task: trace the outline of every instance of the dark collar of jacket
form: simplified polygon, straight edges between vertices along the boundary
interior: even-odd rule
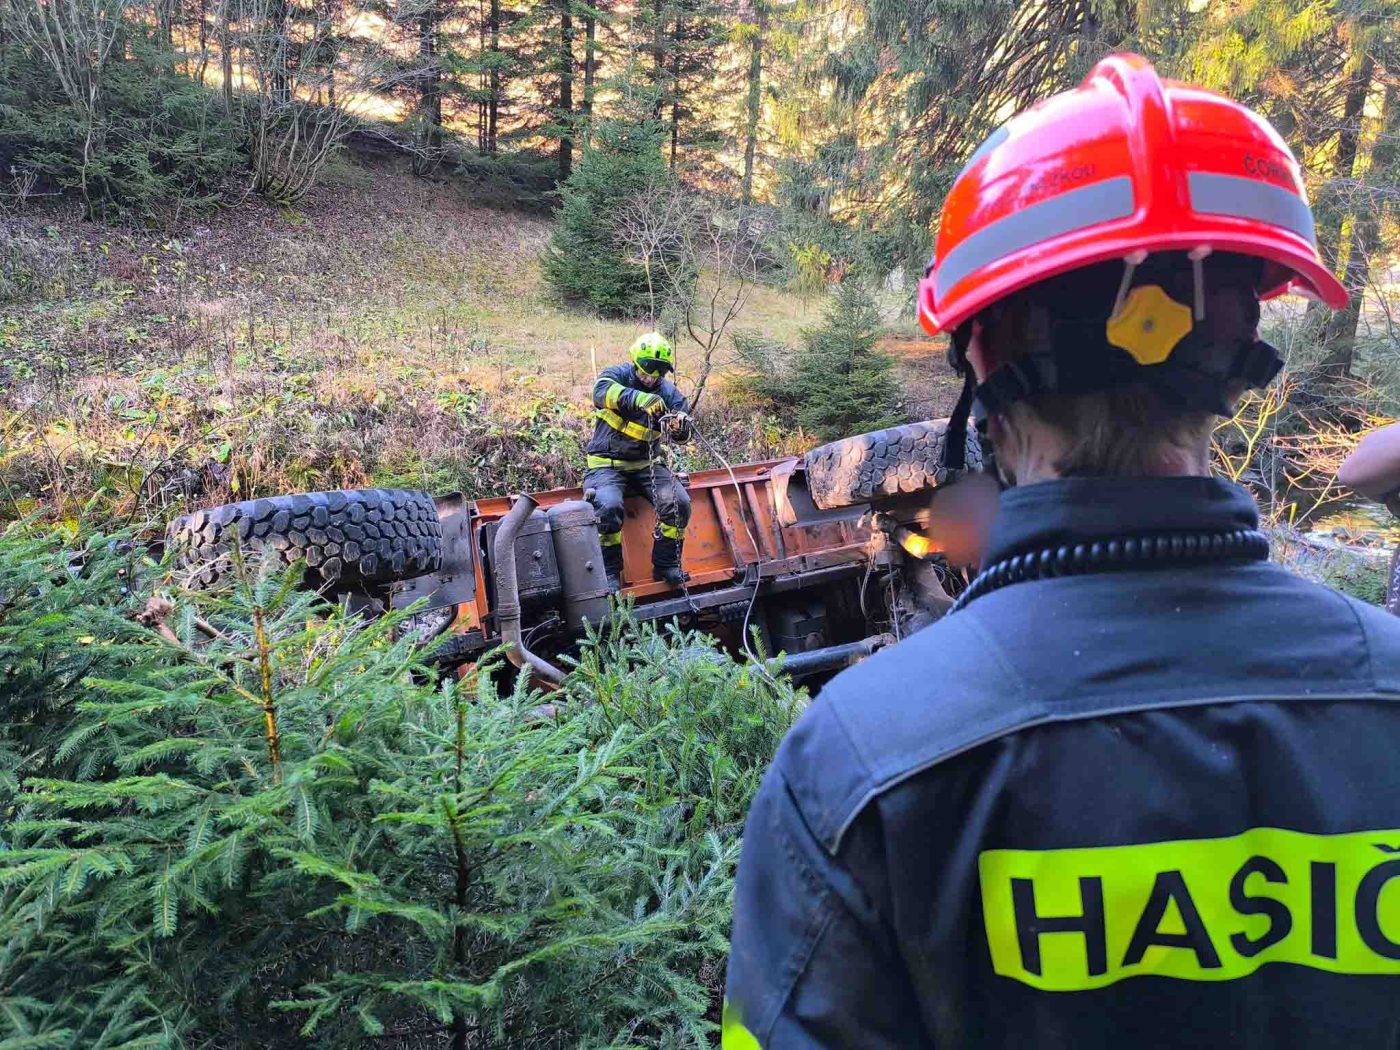
[[[802,813],[825,848],[834,855],[851,823],[873,799],[969,750],[1029,728],[1140,711],[1256,700],[1284,701],[1400,694],[1400,634],[1394,618],[1264,561],[1168,571],[1135,571],[1052,578],[1003,587],[872,656],[829,682],[782,744],[777,762]],[[1251,495],[1234,484],[1202,477],[1125,479],[1061,479],[1007,491],[988,546],[993,559],[1036,548],[1172,529],[1249,528],[1258,522]]]
[[[1000,512],[988,538],[987,565],[1025,551],[1163,531],[1223,531],[1258,528],[1258,514],[1252,496],[1241,486],[1215,478],[1192,476],[1162,477],[1085,477],[1058,479],[1012,488],[1002,494]]]

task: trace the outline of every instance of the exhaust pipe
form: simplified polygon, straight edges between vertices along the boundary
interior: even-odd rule
[[[496,612],[502,639],[508,643],[507,657],[516,668],[528,668],[554,684],[562,683],[566,676],[559,668],[534,654],[523,643],[521,627],[521,610],[514,543],[520,528],[539,504],[529,495],[518,495],[509,512],[502,520],[494,541],[493,554],[493,570],[496,594]]]
[[[894,643],[895,639],[891,634],[880,634],[854,642],[789,655],[782,661],[781,670],[796,678],[815,673],[843,668],[853,665],[881,648]],[[770,662],[770,669],[778,670],[778,662]]]

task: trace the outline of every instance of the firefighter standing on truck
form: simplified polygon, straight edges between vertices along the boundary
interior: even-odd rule
[[[614,591],[620,586],[623,564],[624,499],[630,495],[644,496],[656,510],[657,520],[652,549],[653,577],[674,586],[682,584],[681,554],[692,505],[683,485],[660,458],[663,418],[673,440],[686,441],[690,435],[687,402],[668,376],[674,372],[675,356],[671,342],[653,331],[636,339],[629,352],[629,362],[604,369],[594,383],[592,395],[597,421],[594,435],[585,448],[587,470],[582,483],[598,513],[605,572]]]
[[[722,1041],[731,1050],[798,1047],[1394,1047],[1400,1018],[1400,621],[1272,564],[1251,493],[1210,475],[1210,432],[1247,389],[1266,386],[1282,363],[1259,335],[1260,301],[1293,289],[1340,309],[1347,293],[1321,261],[1297,160],[1261,116],[1225,97],[1160,78],[1143,58],[1118,54],[1098,64],[1083,84],[1013,118],[976,151],[949,191],[919,309],[926,329],[951,334],[951,356],[976,401],[1005,488],[978,575],[947,616],[831,680],[785,739],[748,814],[738,875]]]

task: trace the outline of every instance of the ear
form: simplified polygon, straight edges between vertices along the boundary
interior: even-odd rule
[[[1005,448],[1010,436],[1013,431],[1005,415],[998,413],[988,415],[986,423],[988,437],[995,446]]]
[[[974,318],[965,355],[972,368],[979,383],[985,381],[991,369],[990,363],[984,341],[982,321]]]

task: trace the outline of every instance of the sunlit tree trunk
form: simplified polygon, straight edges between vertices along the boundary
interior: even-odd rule
[[[496,153],[500,91],[500,39],[501,19],[500,0],[490,0],[489,34],[490,40],[490,58],[487,133],[487,152],[492,154]]]
[[[481,154],[487,153],[487,116],[489,85],[489,76],[484,60],[478,68],[476,81],[477,93],[476,103],[478,150]],[[478,55],[485,57],[487,53],[487,43],[488,19],[485,5],[478,1],[478,18],[477,22],[478,40]]]
[[[1366,166],[1365,184],[1355,193],[1355,216],[1342,279],[1351,298],[1346,308],[1333,314],[1328,323],[1326,340],[1331,350],[1329,358],[1335,357],[1350,369],[1362,310],[1370,281],[1372,259],[1385,250],[1381,240],[1381,226],[1386,207],[1385,199],[1378,189],[1392,175],[1400,153],[1397,138],[1400,134],[1400,90],[1393,84],[1386,87],[1382,106],[1380,130]]]
[[[1319,246],[1328,265],[1336,272],[1342,265],[1343,232],[1348,218],[1354,214],[1358,152],[1366,99],[1370,92],[1375,65],[1370,54],[1365,52],[1360,58],[1348,81],[1330,185],[1325,191],[1325,201],[1318,230]],[[1329,322],[1324,337],[1326,352],[1320,366],[1324,373],[1339,377],[1349,376],[1353,361],[1353,339],[1331,340],[1332,328]]]
[[[208,0],[199,0],[198,19],[198,59],[193,71],[193,79],[200,83],[205,82],[209,57],[208,24]]]
[[[741,198],[745,206],[752,204],[754,173],[759,125],[762,106],[763,47],[768,23],[768,5],[760,0],[756,6],[756,24],[751,37],[747,84],[746,117]]]
[[[159,40],[167,47],[173,46],[173,38],[174,0],[157,0],[156,7],[156,27]]]
[[[652,42],[653,56],[653,84],[656,94],[653,110],[653,119],[661,120],[664,89],[665,24],[664,11],[664,0],[653,0],[652,16],[653,20],[653,38]]]
[[[585,136],[589,136],[593,111],[596,71],[596,38],[597,20],[596,9],[590,5],[585,10],[585,36],[586,46],[584,62],[584,84],[582,104],[582,111],[585,123]]]
[[[674,171],[677,164],[681,105],[682,101],[681,76],[683,26],[681,13],[678,9],[671,42],[670,113],[670,153],[669,166]]]
[[[230,10],[233,0],[220,0],[217,19],[220,51],[220,66],[222,78],[222,92],[226,109],[231,114],[233,107],[233,47],[231,25],[232,16]]]
[[[558,151],[558,178],[561,183],[568,179],[572,169],[573,149],[572,125],[574,120],[573,105],[574,60],[573,47],[573,27],[571,5],[572,0],[560,0],[560,16],[559,89],[558,106],[561,129]]]
[[[442,73],[438,58],[438,29],[440,14],[436,2],[424,3],[418,18],[419,57],[421,66],[419,96],[419,112],[423,127],[423,139],[424,153],[414,159],[415,170],[421,175],[437,163],[442,141]]]
[[[271,78],[273,101],[279,105],[286,105],[291,102],[290,75],[290,12],[287,0],[273,0],[268,6],[268,25],[259,30],[273,34],[273,45],[271,59]]]

